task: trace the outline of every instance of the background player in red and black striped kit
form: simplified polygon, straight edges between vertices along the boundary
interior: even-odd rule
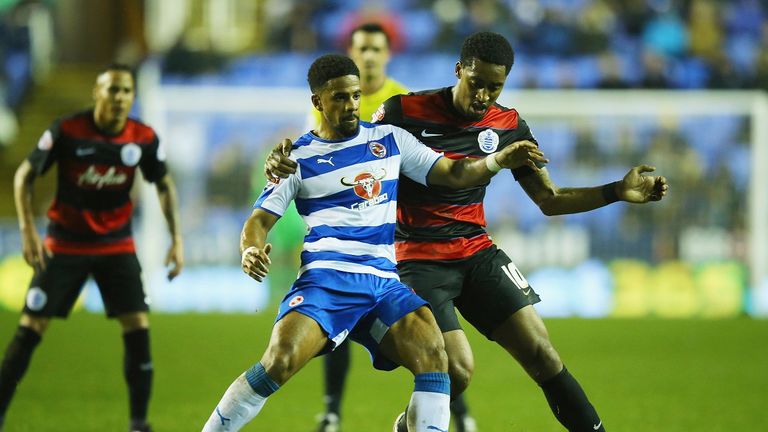
[[[117,318],[122,328],[125,349],[124,374],[128,386],[130,405],[130,431],[145,432],[151,430],[146,420],[153,370],[150,353],[148,306],[141,279],[141,269],[136,256],[131,230],[132,204],[130,193],[138,167],[146,180],[155,184],[163,213],[167,221],[172,241],[165,264],[171,266],[167,277],[172,280],[183,268],[183,256],[174,183],[166,169],[164,152],[153,129],[128,117],[135,95],[135,79],[131,69],[123,65],[111,65],[98,75],[93,91],[94,108],[56,121],[43,134],[34,150],[18,169],[15,176],[14,189],[25,261],[35,269],[18,329],[7,349],[0,370],[0,428],[16,387],[26,370],[32,355],[52,317],[67,317],[88,276],[95,279],[104,302],[107,316]],[[58,164],[56,196],[48,211],[49,224],[45,239],[42,243],[35,229],[31,203],[32,186],[35,179],[49,170],[54,164]]]
[[[397,261],[401,280],[429,302],[445,339],[453,394],[460,394],[469,383],[474,367],[471,349],[457,318],[455,310],[487,337],[497,343],[513,356],[541,388],[556,418],[570,431],[605,431],[602,421],[579,384],[566,368],[550,341],[544,324],[533,306],[540,298],[506,254],[494,245],[486,232],[482,203],[486,186],[453,191],[434,186],[424,187],[405,180],[400,182],[398,193]],[[409,131],[429,146],[451,158],[479,157],[494,153],[518,140],[535,140],[529,128],[515,110],[506,108],[496,103],[513,63],[514,53],[507,39],[495,33],[481,32],[466,38],[455,68],[456,86],[392,97],[384,103],[375,117],[375,121],[396,125]],[[622,180],[602,186],[582,188],[560,188],[553,183],[546,170],[524,167],[513,170],[513,176],[546,216],[589,211],[617,201],[640,203],[660,200],[668,190],[664,177],[641,175],[654,169],[643,164],[631,169]],[[283,177],[293,170],[293,163],[281,154],[287,153],[285,140],[273,152],[267,162],[267,174]],[[394,431],[407,431],[403,422],[396,422]]]

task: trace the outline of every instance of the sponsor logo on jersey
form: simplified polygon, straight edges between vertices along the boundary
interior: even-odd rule
[[[83,186],[93,186],[97,189],[101,189],[105,186],[112,186],[125,184],[127,180],[127,175],[124,173],[118,172],[115,167],[110,167],[103,173],[96,169],[95,165],[90,165],[88,169],[79,176],[78,181],[78,185]]]
[[[304,297],[301,295],[295,295],[289,302],[289,307],[294,307],[304,302]]]
[[[378,107],[378,108],[374,113],[371,118],[371,123],[375,123],[382,120],[385,116],[385,109],[384,104],[383,104]]]
[[[486,153],[492,153],[496,151],[498,147],[499,141],[499,137],[497,133],[491,129],[486,129],[478,134],[478,143],[481,150]]]
[[[354,187],[355,194],[366,201],[352,204],[351,209],[356,210],[362,210],[385,201],[388,199],[388,194],[381,194],[381,179],[385,177],[386,171],[382,168],[377,175],[370,172],[365,172],[358,174],[352,179],[345,177],[341,179],[341,183],[346,186]]]
[[[37,146],[40,150],[45,151],[50,150],[53,146],[53,138],[51,132],[47,129],[42,135],[39,140]]]
[[[375,141],[369,143],[369,148],[372,154],[378,158],[383,158],[386,156],[387,152],[386,147],[380,143]]]
[[[41,288],[37,287],[33,287],[29,289],[27,294],[26,301],[27,308],[32,311],[39,311],[43,309],[47,302],[47,295]]]
[[[142,152],[141,148],[137,144],[133,143],[129,143],[122,146],[121,151],[121,158],[123,163],[128,166],[135,166],[140,161]]]

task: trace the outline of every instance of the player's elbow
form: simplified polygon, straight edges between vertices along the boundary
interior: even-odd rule
[[[554,216],[559,214],[554,207],[545,203],[539,204],[539,206],[542,213],[546,216]]]
[[[545,194],[538,196],[535,201],[537,205],[543,214],[547,216],[554,216],[562,214],[559,208],[557,199],[554,191],[550,191]]]

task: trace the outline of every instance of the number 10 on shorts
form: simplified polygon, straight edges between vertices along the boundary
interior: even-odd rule
[[[518,269],[514,263],[510,262],[510,263],[506,265],[502,265],[501,268],[508,277],[516,284],[519,289],[523,290],[528,289],[530,285],[526,279]]]

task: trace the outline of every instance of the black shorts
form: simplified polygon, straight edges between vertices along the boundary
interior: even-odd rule
[[[441,331],[444,332],[461,329],[455,309],[459,310],[463,317],[490,340],[492,333],[510,316],[523,307],[537,303],[541,300],[516,267],[505,253],[494,245],[477,253],[469,258],[450,261],[429,261],[421,260],[405,261],[398,264],[398,269],[402,282],[414,289],[417,294],[429,302]]]
[[[46,270],[35,273],[30,284],[23,311],[31,315],[49,317],[67,317],[79,295],[89,275],[93,276],[101,294],[107,316],[112,317],[132,312],[147,311],[148,306],[141,279],[141,268],[135,253],[126,254],[92,255],[56,254],[47,259]]]

